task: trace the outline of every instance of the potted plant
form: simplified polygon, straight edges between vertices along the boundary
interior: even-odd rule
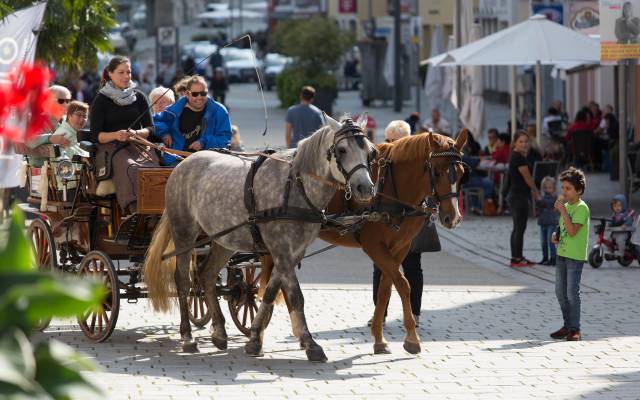
[[[300,88],[305,85],[313,86],[316,90],[316,97],[313,103],[319,108],[331,115],[333,102],[337,96],[337,81],[334,73],[344,53],[355,44],[355,38],[351,32],[341,29],[335,21],[319,15],[310,19],[285,21],[278,23],[274,35],[274,46],[278,52],[293,58],[294,62],[277,78],[278,94],[282,107],[289,107],[297,102]]]

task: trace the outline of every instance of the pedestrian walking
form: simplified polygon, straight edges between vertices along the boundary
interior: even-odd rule
[[[565,339],[569,341],[580,341],[582,336],[580,324],[581,308],[581,300],[580,283],[584,263],[587,259],[590,216],[589,206],[581,199],[586,187],[586,178],[582,171],[571,167],[560,175],[559,179],[562,183],[562,194],[555,203],[556,210],[560,213],[559,230],[553,234],[552,242],[557,245],[556,294],[561,310],[563,318],[563,327],[549,335],[554,339]]]
[[[229,88],[228,80],[222,67],[217,67],[214,71],[211,81],[211,90],[213,95],[213,99],[221,104],[226,106],[225,99],[226,101],[226,93],[228,92]]]
[[[540,227],[540,236],[543,259],[539,264],[544,265],[556,265],[556,250],[555,245],[551,243],[552,234],[557,231],[559,215],[554,206],[557,199],[556,188],[556,181],[552,176],[547,176],[542,179],[541,186],[541,198],[536,203],[538,214],[538,224]]]
[[[526,230],[530,207],[530,199],[533,193],[534,200],[540,200],[540,195],[531,174],[532,167],[527,158],[529,150],[529,137],[525,131],[520,130],[516,134],[513,141],[513,147],[510,158],[508,170],[509,182],[509,190],[507,198],[509,205],[513,221],[513,228],[510,239],[511,251],[511,267],[525,267],[534,265],[534,263],[524,258],[523,253],[523,246],[524,234]]]
[[[288,109],[285,119],[285,140],[287,147],[292,148],[297,147],[297,143],[301,140],[309,136],[322,126],[324,119],[322,115],[322,111],[312,104],[315,94],[315,89],[310,86],[305,86],[301,89],[300,96],[300,103]]]

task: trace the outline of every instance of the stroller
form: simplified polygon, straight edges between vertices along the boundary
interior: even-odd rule
[[[597,242],[589,253],[588,260],[589,264],[594,268],[598,268],[602,265],[604,260],[610,261],[617,260],[620,265],[626,267],[630,266],[633,261],[637,259],[640,264],[640,217],[636,219],[635,228],[626,226],[607,228],[607,224],[613,222],[608,218],[593,218],[601,222],[595,226],[595,232],[597,236]],[[628,234],[625,243],[624,253],[621,257],[618,253],[618,246],[613,238],[613,234],[622,233]]]

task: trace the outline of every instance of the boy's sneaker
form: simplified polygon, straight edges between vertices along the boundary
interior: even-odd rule
[[[516,268],[527,267],[532,266],[524,259],[513,259],[512,257],[510,264],[511,267]]]
[[[529,266],[533,266],[537,264],[536,263],[525,258],[521,259]]]
[[[545,258],[542,258],[544,259],[537,264],[542,265],[549,265],[548,262],[549,264],[549,259]]]
[[[569,330],[564,327],[550,334],[550,337],[554,339],[566,339],[570,333]]]
[[[566,337],[566,340],[569,341],[581,341],[581,331],[579,330],[571,330]]]

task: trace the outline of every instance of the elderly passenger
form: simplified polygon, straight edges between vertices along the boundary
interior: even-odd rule
[[[164,87],[160,86],[153,89],[149,94],[149,101],[152,106],[152,111],[154,115],[163,111],[171,105],[175,103],[175,96],[172,90]]]

